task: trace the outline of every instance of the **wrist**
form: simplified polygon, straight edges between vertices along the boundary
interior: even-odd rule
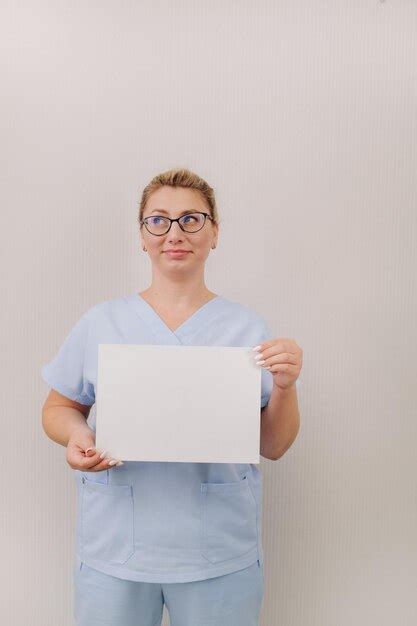
[[[296,391],[296,385],[297,384],[293,383],[288,387],[283,388],[274,383],[273,388],[275,392],[280,394],[281,395],[288,395]]]
[[[94,435],[94,432],[87,423],[79,423],[81,424],[77,424],[70,429],[69,435],[70,439],[74,434],[87,433],[93,433]]]

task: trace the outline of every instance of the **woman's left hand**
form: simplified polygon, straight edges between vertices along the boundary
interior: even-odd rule
[[[269,340],[260,344],[255,357],[256,362],[265,361],[261,366],[266,368],[272,373],[275,385],[279,388],[284,390],[290,388],[295,382],[299,376],[301,369],[303,352],[294,339],[284,338],[278,338]]]

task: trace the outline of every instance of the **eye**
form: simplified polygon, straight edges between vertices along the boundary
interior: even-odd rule
[[[190,214],[191,215],[187,215],[183,216],[183,219],[184,223],[188,223],[190,221],[198,221],[198,217]]]
[[[158,217],[160,216],[150,217],[149,221],[151,224],[156,225],[160,224],[161,222],[163,223],[165,221],[164,218]],[[158,220],[161,220],[159,223]]]

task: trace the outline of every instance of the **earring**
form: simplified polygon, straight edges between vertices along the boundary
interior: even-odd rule
[[[212,249],[215,249],[216,247],[215,243],[212,247]]]
[[[144,247],[143,250],[145,252],[148,250]]]

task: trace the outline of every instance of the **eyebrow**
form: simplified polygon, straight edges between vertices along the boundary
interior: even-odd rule
[[[162,209],[155,209],[150,212],[150,214],[156,212],[162,213],[169,214],[166,210]],[[184,210],[186,211],[182,211],[180,215],[183,215],[189,213],[196,212],[196,210]]]

